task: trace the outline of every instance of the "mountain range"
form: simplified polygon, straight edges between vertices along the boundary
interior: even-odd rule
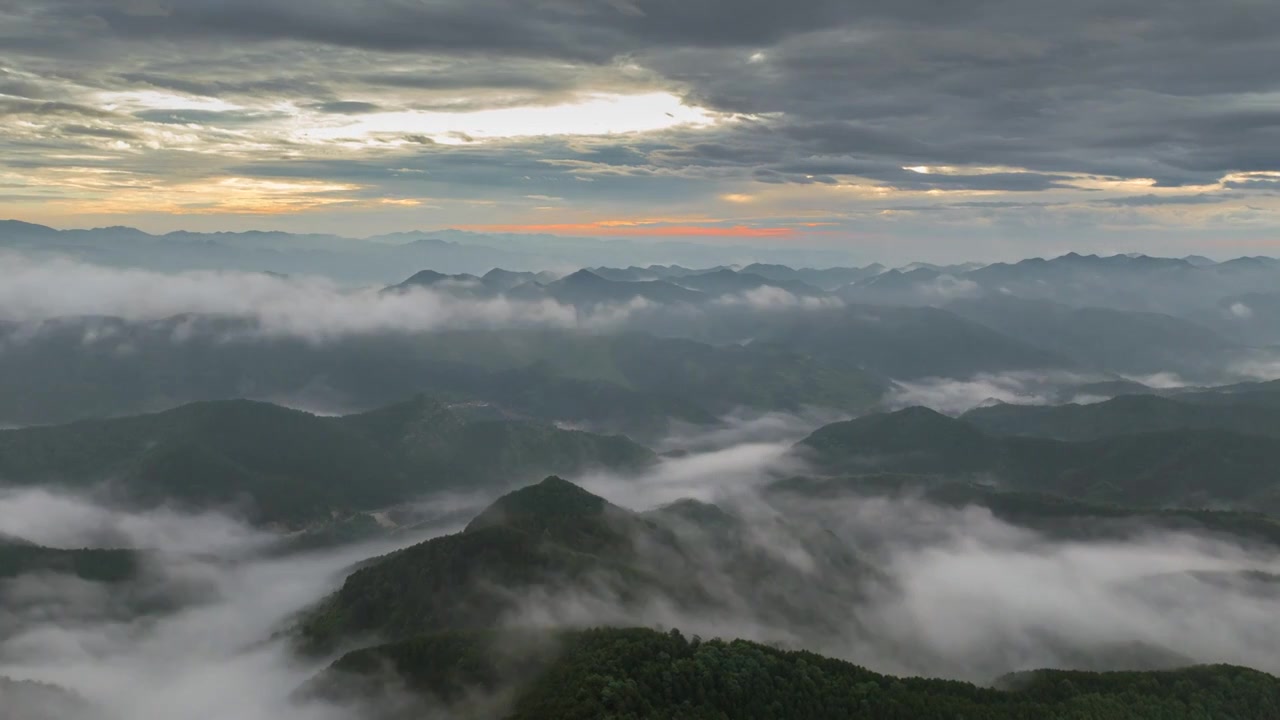
[[[329,235],[144,233],[126,228],[71,231],[0,223],[0,260],[16,257],[0,309],[0,675],[0,719],[112,720],[130,672],[186,695],[198,686],[262,692],[243,704],[283,717],[422,718],[875,718],[1125,720],[1156,718],[1267,720],[1280,714],[1280,682],[1272,673],[1280,638],[1269,624],[1280,595],[1280,348],[1279,261],[1072,255],[1012,263],[851,267],[844,259],[803,263],[796,251],[432,232],[353,240]],[[241,271],[245,273],[122,273],[120,269]],[[26,680],[54,679],[75,693]]]
[[[801,442],[801,448],[816,466],[830,473],[892,472],[986,479],[1000,486],[1130,506],[1240,509],[1280,513],[1280,481],[1271,468],[1280,467],[1280,438],[1235,431],[1193,421],[1195,407],[1190,409],[1180,424],[1157,407],[1140,410],[1157,414],[1147,424],[1172,428],[1143,431],[1137,423],[1131,432],[1085,440],[1067,441],[1033,437],[991,435],[966,420],[948,417],[926,408],[916,407],[893,413],[868,416],[822,428]],[[1133,403],[1125,398],[1091,411],[1103,427],[1126,424],[1119,417],[1131,412]],[[1000,416],[989,409],[976,412],[978,419]]]
[[[342,417],[322,417],[265,403],[238,401],[196,403],[156,414],[45,427],[0,431],[0,475],[5,485],[95,489],[152,506],[175,502],[197,508],[236,507],[258,522],[302,527],[356,511],[371,511],[444,490],[469,491],[519,482],[551,472],[576,473],[594,468],[637,469],[654,460],[653,453],[621,436],[606,437],[527,421],[471,419],[439,402],[421,398],[373,411]]]
[[[496,267],[533,272],[576,264],[628,266],[678,262],[697,266],[717,265],[733,262],[799,262],[822,266],[848,264],[848,254],[836,251],[700,244],[684,242],[639,242],[524,234],[484,234],[453,230],[399,233],[360,239],[326,234],[294,234],[283,232],[202,233],[181,231],[155,235],[125,226],[67,231],[13,220],[0,221],[0,248],[39,253],[57,253],[100,265],[144,268],[167,272],[190,270],[238,270],[328,276],[345,283],[361,284],[384,283],[400,275],[404,267],[433,268],[441,272],[482,274]]]
[[[657,606],[692,614],[741,612],[734,599],[743,600],[761,622],[785,618],[815,633],[832,632],[822,624],[831,607],[855,606],[862,591],[880,582],[872,543],[859,552],[832,541],[829,531],[795,535],[818,564],[823,587],[806,590],[794,567],[751,542],[753,530],[737,511],[688,500],[644,514],[630,512],[557,477],[501,497],[458,534],[441,537],[370,562],[350,575],[339,590],[306,614],[294,632],[307,653],[363,645],[347,652],[302,692],[327,697],[386,698],[392,687],[407,686],[427,703],[445,702],[455,713],[535,718],[597,716],[610,693],[580,691],[602,672],[614,673],[619,683],[641,683],[649,662],[667,678],[700,650],[701,638],[622,628],[583,631],[526,625],[537,613],[530,605],[580,607],[605,598],[621,618]],[[810,663],[881,685],[846,709],[837,693],[822,705],[840,717],[894,717],[892,707],[910,717],[1032,717],[1127,717],[1116,703],[1130,702],[1149,711],[1150,700],[1134,698],[1132,685],[1243,672],[1226,668],[1102,675],[1087,673],[1037,673],[998,678],[993,689],[923,680],[895,681],[844,663],[749,643],[712,641],[704,661],[718,682],[757,686],[750,669],[764,662],[771,687],[787,674],[781,663]],[[984,505],[1012,521],[1079,537],[1143,533],[1142,512],[949,484],[929,490],[940,502]],[[851,493],[872,496],[890,492],[886,483],[792,479],[780,482],[765,495],[786,515],[800,509],[791,500],[828,502]],[[1248,515],[1206,512],[1158,518],[1169,527],[1204,527],[1280,543],[1280,526]],[[688,699],[658,681],[622,696],[647,708],[682,706],[680,716],[719,717],[719,691],[693,692]],[[1099,645],[1060,649],[1085,665],[1186,663],[1161,649]],[[1096,684],[1088,699],[1071,687],[1033,701],[1035,683],[1053,676]],[[1102,700],[1098,694],[1108,682],[1129,699]],[[1264,698],[1274,677],[1256,674]],[[857,618],[843,613],[838,620],[845,633]],[[793,531],[815,519],[795,516]],[[883,693],[884,710],[867,704]],[[1131,578],[1135,582],[1161,582],[1154,578]],[[719,558],[708,575],[706,562]]]

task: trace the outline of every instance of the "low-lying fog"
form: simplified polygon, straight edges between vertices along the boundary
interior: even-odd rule
[[[847,631],[818,637],[760,620],[746,601],[728,604],[738,610],[698,617],[656,599],[645,613],[621,615],[607,597],[544,593],[533,596],[511,624],[652,624],[710,636],[742,637],[807,647],[891,673],[940,675],[983,682],[1005,671],[1079,663],[1078,651],[1087,646],[1140,654],[1150,647],[1190,662],[1229,662],[1280,672],[1280,584],[1235,571],[1280,572],[1280,559],[1273,548],[1248,548],[1220,539],[1138,530],[1123,540],[1057,541],[997,520],[985,509],[944,509],[913,499],[763,500],[758,488],[774,478],[804,471],[802,463],[788,452],[790,445],[828,417],[742,414],[715,428],[683,428],[663,446],[672,453],[640,478],[596,474],[577,481],[621,506],[641,512],[686,497],[723,502],[754,524],[753,542],[807,574],[811,582],[794,590],[823,600],[816,610]],[[412,538],[284,557],[267,551],[275,539],[226,516],[107,508],[86,498],[24,490],[0,493],[0,533],[57,548],[124,547],[152,550],[145,582],[179,597],[179,606],[139,619],[130,617],[113,590],[58,576],[26,576],[0,583],[0,677],[48,682],[71,689],[114,718],[125,720],[277,720],[351,717],[347,709],[290,703],[290,694],[320,668],[291,659],[282,640],[272,639],[293,614],[335,589],[352,563],[459,527],[456,523],[430,528]],[[816,575],[797,530],[817,525],[875,564],[879,573],[854,596],[839,593],[849,579]]]

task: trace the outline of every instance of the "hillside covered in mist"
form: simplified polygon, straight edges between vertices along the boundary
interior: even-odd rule
[[[201,709],[194,717],[302,720],[410,718],[741,717],[1064,718],[1272,718],[1280,704],[1280,637],[1272,620],[1280,605],[1280,362],[1261,296],[1280,279],[1278,262],[1074,256],[1009,264],[809,269],[771,263],[693,268],[670,263],[554,271],[513,263],[507,269],[436,266],[353,288],[325,277],[222,270],[161,271],[24,252],[0,281],[0,671],[0,701],[21,719],[156,720]]]

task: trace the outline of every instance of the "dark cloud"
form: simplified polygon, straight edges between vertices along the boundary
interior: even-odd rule
[[[300,78],[295,76],[277,77],[253,77],[256,68],[236,64],[230,58],[219,58],[216,64],[221,68],[234,67],[237,79],[231,80],[224,77],[204,77],[206,70],[193,67],[177,67],[170,65],[159,71],[128,72],[117,75],[114,79],[122,85],[128,87],[148,87],[207,97],[228,97],[262,95],[281,96],[288,98],[308,97],[328,93],[327,85],[315,78]],[[263,72],[260,66],[255,72]]]
[[[1152,194],[1121,197],[1102,200],[1100,204],[1127,207],[1145,207],[1169,205],[1186,205],[1222,203],[1226,198],[1219,196],[1203,194],[1180,196],[1160,196]]]
[[[618,148],[605,141],[577,142],[550,139],[452,145],[435,143],[420,145],[390,157],[364,160],[296,158],[285,161],[258,160],[226,167],[226,171],[239,176],[270,179],[303,179],[319,177],[368,187],[370,196],[423,197],[464,200],[483,192],[487,201],[527,203],[526,194],[553,195],[571,203],[608,204],[621,197],[651,207],[655,204],[694,200],[716,194],[717,188],[700,173],[652,170],[645,162],[646,147]]]
[[[261,124],[287,117],[286,113],[274,113],[181,109],[179,110],[148,110],[135,113],[135,117],[149,122],[165,124],[231,126]]]
[[[7,99],[0,96],[0,116],[13,115],[54,116],[77,116],[93,118],[106,118],[112,116],[111,112],[88,106],[71,103],[57,102],[47,102],[22,99]]]
[[[918,0],[538,0],[48,0],[30,4],[0,0],[0,117],[49,118],[50,136],[0,139],[0,167],[33,169],[51,142],[70,149],[96,138],[130,141],[146,134],[138,125],[177,125],[224,150],[183,173],[227,173],[368,182],[367,192],[406,196],[411,174],[430,195],[530,193],[615,205],[671,198],[693,200],[752,185],[832,185],[856,180],[903,191],[1055,194],[1052,199],[983,206],[982,210],[1047,223],[1065,195],[1122,179],[1150,178],[1156,189],[1216,184],[1232,173],[1280,171],[1280,76],[1273,71],[1280,40],[1280,4],[1253,0],[1080,0],[979,0],[964,3]],[[659,92],[677,93],[689,103],[739,118],[716,126],[584,140],[486,140],[459,128],[451,138],[405,129],[311,150],[281,128],[291,106],[330,120],[382,111],[469,111],[565,103],[597,93]],[[117,109],[96,98],[135,90],[220,99],[243,109]],[[1134,208],[1213,202],[1224,196],[1153,194],[1085,201],[1093,218]],[[173,173],[181,164],[168,144],[153,142],[128,157],[86,161],[123,163],[136,172]],[[1275,183],[1236,177],[1226,187],[1271,190]],[[944,172],[912,172],[913,166],[946,167]],[[952,198],[938,198],[937,205],[962,209]]]
[[[246,40],[294,40],[394,52],[423,51],[485,52],[603,62],[622,54],[659,46],[708,45],[717,47],[771,44],[795,32],[821,28],[853,19],[859,14],[855,6],[839,0],[808,0],[791,4],[784,12],[773,0],[738,0],[730,6],[718,1],[690,0],[449,0],[427,3],[398,0],[373,0],[356,5],[338,0],[190,0],[165,5],[164,12],[132,12],[127,3],[86,0],[60,0],[59,12],[99,20],[121,36],[157,38],[206,37],[211,34]]]
[[[376,112],[382,109],[378,104],[356,101],[331,101],[307,106],[310,108],[324,113],[348,115],[366,114]]]
[[[1263,177],[1240,180],[1231,180],[1224,183],[1224,187],[1235,190],[1249,190],[1257,192],[1272,193],[1280,193],[1280,177],[1262,178]]]
[[[138,138],[137,134],[126,130],[108,127],[95,127],[80,125],[62,125],[59,130],[64,134],[112,139],[129,140],[133,140]]]

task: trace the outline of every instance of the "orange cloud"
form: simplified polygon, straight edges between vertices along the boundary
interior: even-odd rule
[[[640,221],[610,220],[586,223],[542,224],[471,225],[459,226],[459,229],[481,232],[512,233],[547,233],[565,235],[678,237],[794,238],[799,232],[792,227],[774,227],[682,225],[657,224]]]

